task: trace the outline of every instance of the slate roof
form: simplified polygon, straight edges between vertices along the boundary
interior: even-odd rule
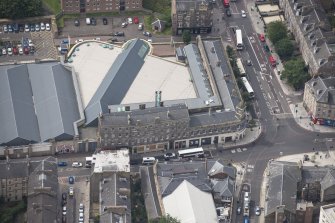
[[[108,113],[108,105],[119,104],[121,103],[130,86],[142,67],[144,63],[144,59],[148,52],[150,48],[148,44],[142,40],[138,39],[133,39],[135,40],[130,41],[123,51],[123,52],[119,54],[112,65],[85,109],[86,125],[97,125],[97,119],[99,114],[103,114]]]
[[[324,190],[335,185],[335,171],[334,169],[330,169],[325,176],[320,183],[321,185],[321,190]]]
[[[305,84],[309,86],[309,87],[313,93],[314,96],[317,102],[331,105],[335,105],[335,77],[330,77],[322,79],[321,77],[317,77],[310,80]]]
[[[213,192],[217,193],[221,196],[228,197],[233,197],[234,193],[234,185],[235,185],[233,180],[229,177],[222,180],[217,180],[213,179],[211,180],[213,191]]]
[[[268,216],[276,211],[276,207],[281,206],[286,210],[294,214],[296,210],[296,205],[297,183],[302,179],[301,175],[301,171],[297,163],[276,161],[272,161],[269,165],[269,170],[270,174],[269,179],[269,186],[266,197],[267,197],[267,201],[265,207],[265,216]]]
[[[0,123],[2,123],[2,128],[0,128],[0,144],[13,146],[39,142],[54,138],[57,140],[68,139],[72,139],[75,133],[74,127],[73,123],[79,119],[79,113],[77,105],[76,95],[74,90],[71,73],[60,64],[56,63],[44,63],[42,64],[28,64],[13,66],[4,66],[0,67]]]
[[[50,223],[57,222],[58,206],[58,201],[57,197],[58,189],[58,183],[57,166],[56,159],[52,157],[48,157],[40,162],[37,168],[30,174],[28,184],[28,202],[27,213],[28,223]]]

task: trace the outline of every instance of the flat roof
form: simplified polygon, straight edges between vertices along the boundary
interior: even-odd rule
[[[257,6],[259,10],[260,13],[273,12],[279,11],[279,6],[277,5],[267,4],[263,4],[265,5],[259,5]]]
[[[103,79],[114,62],[116,58],[122,51],[121,47],[105,43],[104,44],[94,41],[86,41],[79,44],[75,47],[80,50],[74,50],[71,57],[73,61],[72,63],[68,64],[73,66],[77,75],[78,82],[81,94],[82,101],[84,108],[87,106],[96,91],[100,85]],[[113,49],[108,48],[104,48],[104,46],[113,46]],[[75,56],[72,55],[75,54]]]
[[[112,171],[116,172],[121,171],[126,172],[130,172],[130,166],[129,162],[130,158],[129,157],[129,153],[128,149],[122,149],[118,150],[106,151],[101,151],[93,156],[94,168],[94,172],[97,173],[101,173],[105,171]]]
[[[192,98],[197,98],[197,96],[193,84],[190,80],[190,75],[187,67],[183,65],[160,58],[153,56],[148,55],[145,59],[145,63],[136,77],[123,100],[121,104],[128,104],[146,102],[150,102],[155,101],[155,91],[162,91],[162,101],[171,100],[187,99]]]
[[[327,217],[327,220],[335,221],[335,204],[331,204],[327,205],[321,206],[321,210],[322,208],[324,212]]]
[[[285,21],[285,20],[284,16],[280,15],[275,15],[277,16],[271,16],[263,17],[263,19],[266,25],[267,24],[268,24],[275,21]]]

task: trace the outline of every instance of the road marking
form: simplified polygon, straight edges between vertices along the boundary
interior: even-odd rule
[[[242,151],[247,151],[247,148],[243,148]]]
[[[253,170],[254,169],[249,169],[248,167],[247,172],[252,172]]]
[[[260,63],[255,51],[253,46],[249,38],[248,39],[249,42],[255,57],[257,61],[259,66],[260,66]],[[243,29],[245,34],[247,35],[244,36],[248,36],[246,32],[244,26],[242,26],[242,30]]]
[[[250,164],[246,167],[253,169],[254,167],[254,165],[250,165]]]
[[[272,99],[270,93],[268,93],[269,100],[270,99]]]
[[[237,152],[241,152],[243,151],[239,148],[237,148],[236,150]]]
[[[281,98],[282,97],[283,97],[281,93],[280,92],[279,90],[278,92]]]
[[[233,153],[233,154],[237,152],[233,149],[232,151],[231,149],[231,153]]]

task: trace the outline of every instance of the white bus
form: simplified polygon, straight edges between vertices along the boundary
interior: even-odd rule
[[[156,160],[155,157],[143,157],[142,164],[143,165],[149,165],[154,164]]]
[[[194,148],[190,149],[180,150],[178,151],[178,155],[180,158],[191,157],[202,157],[204,156],[204,152],[202,147],[198,147],[200,148]]]
[[[236,46],[237,50],[243,50],[243,46],[242,33],[241,29],[236,29]]]
[[[246,77],[241,77],[241,78],[246,89],[249,94],[249,95],[252,99],[254,96],[254,92],[249,82]]]
[[[240,72],[241,77],[242,76],[245,76],[246,74],[242,61],[242,59],[241,58],[237,58],[236,63],[238,68]]]

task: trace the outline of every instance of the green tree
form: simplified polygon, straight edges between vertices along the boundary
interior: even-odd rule
[[[42,15],[43,10],[42,5],[42,0],[1,0],[0,7],[0,18],[4,18],[17,19],[21,18],[37,16]]]
[[[171,217],[168,213],[168,215],[157,218],[149,221],[149,223],[181,223],[178,219]]]
[[[277,52],[281,59],[287,59],[291,57],[293,53],[294,49],[294,47],[292,43],[288,38],[286,38],[279,40],[275,45],[276,52]]]
[[[304,61],[300,58],[299,59],[295,59],[287,61],[284,65],[284,70],[282,73],[281,77],[282,79],[286,79],[288,83],[289,84],[296,90],[298,90],[303,89],[305,82],[308,81],[309,77]]]
[[[285,25],[280,21],[276,21],[268,24],[267,28],[267,32],[269,39],[273,42],[271,43],[275,44],[280,40],[286,38],[287,38],[287,29]]]
[[[189,44],[191,41],[191,35],[189,31],[188,30],[184,30],[182,34],[183,41],[184,43]]]

